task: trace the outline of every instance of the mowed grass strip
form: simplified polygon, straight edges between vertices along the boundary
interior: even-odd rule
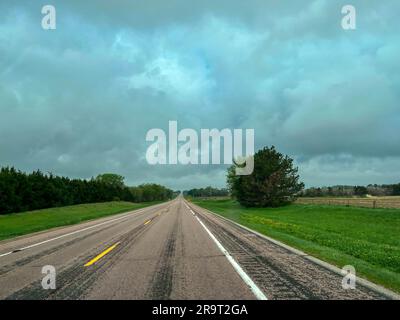
[[[158,202],[135,203],[115,201],[112,202],[85,204],[62,207],[39,210],[5,215],[0,215],[0,241],[6,239],[56,227],[71,225],[85,221],[120,213],[138,209],[158,203]]]
[[[291,205],[279,208],[243,208],[237,202],[230,200],[196,200],[192,202],[261,233],[281,241],[321,259],[341,267],[352,264],[356,269],[357,274],[400,293],[400,209],[377,209],[335,206],[311,205]]]

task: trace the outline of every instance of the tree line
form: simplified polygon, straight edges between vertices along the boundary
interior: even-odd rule
[[[38,170],[31,173],[25,173],[12,167],[3,167],[0,171],[0,214],[15,213],[25,211],[78,204],[99,202],[116,201],[144,202],[153,201],[162,201],[171,199],[178,194],[172,190],[157,184],[144,184],[132,187],[125,186],[123,182],[124,178],[121,176],[113,174],[103,174],[89,180],[81,179],[71,179],[67,177],[56,176],[50,173],[45,174]]]
[[[214,197],[229,196],[229,192],[228,189],[224,188],[220,189],[211,187],[212,186],[209,186],[205,188],[196,188],[188,190],[186,190],[182,193],[186,196],[197,197]]]
[[[398,184],[393,184],[383,185],[371,184],[367,186],[340,186],[318,187],[309,188],[301,192],[298,196],[305,197],[326,197],[330,196],[337,197],[344,197],[361,196],[361,197],[369,195],[374,196],[400,196],[400,183]]]

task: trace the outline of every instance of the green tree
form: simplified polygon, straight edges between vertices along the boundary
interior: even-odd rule
[[[254,170],[251,175],[239,176],[235,175],[235,167],[233,166],[228,169],[227,181],[230,192],[238,201],[242,205],[248,207],[276,207],[284,205],[294,201],[298,193],[304,188],[304,184],[299,181],[298,168],[294,167],[292,159],[280,153],[273,146],[269,148],[265,147],[254,155]]]
[[[120,175],[111,173],[104,173],[106,174],[101,174],[96,177],[96,181],[101,182],[113,187],[123,188],[124,186],[124,177]]]

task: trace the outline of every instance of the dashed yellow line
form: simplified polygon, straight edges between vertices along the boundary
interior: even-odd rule
[[[88,267],[94,264],[95,263],[115,248],[121,242],[118,242],[104,251],[100,254],[88,262],[83,266]]]
[[[95,263],[115,248],[120,242],[117,243],[107,249],[91,260],[84,265],[86,267],[88,267],[94,264]],[[144,224],[145,225],[149,224],[152,220],[152,219],[145,221]]]

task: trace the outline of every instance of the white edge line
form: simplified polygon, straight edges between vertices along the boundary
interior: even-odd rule
[[[29,249],[50,242],[72,235],[92,229],[102,225],[114,222],[125,218],[129,218],[130,216],[133,212],[138,213],[144,211],[150,207],[146,207],[146,208],[139,209],[131,211],[132,212],[127,213],[121,217],[105,221],[101,223],[81,229],[53,238],[37,243],[21,248],[17,249],[16,250],[21,251]],[[15,250],[3,254],[0,254],[0,258],[8,255],[13,253]]]
[[[242,225],[219,214],[193,204],[195,206],[226,221],[234,224],[241,228],[246,230],[279,246],[310,261],[335,273],[342,276],[342,272],[340,268],[317,258],[306,253],[302,251],[289,246],[281,242]],[[387,297],[396,300],[400,300],[400,295],[393,291],[363,278],[357,276],[357,282],[363,286]]]
[[[12,253],[12,251],[2,254],[0,254],[0,257],[6,256]]]
[[[211,238],[216,244],[222,253],[223,253],[234,268],[242,279],[250,288],[253,293],[256,297],[257,299],[262,300],[268,300],[266,296],[264,294],[257,286],[241,267],[234,259],[229,253],[216,238],[204,224],[196,215],[196,218],[209,235]]]

